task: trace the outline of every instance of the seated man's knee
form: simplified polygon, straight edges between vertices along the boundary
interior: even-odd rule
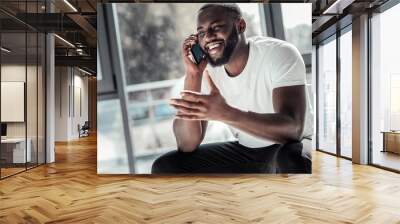
[[[277,157],[277,163],[279,170],[280,173],[309,173],[309,169],[307,165],[308,165],[306,160],[302,155],[303,144],[300,142],[294,142],[283,145],[281,149],[279,149]]]
[[[175,151],[172,151],[162,155],[156,159],[152,165],[152,174],[171,173],[177,173],[179,172],[178,151],[174,150]]]

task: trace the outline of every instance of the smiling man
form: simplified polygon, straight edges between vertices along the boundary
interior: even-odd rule
[[[178,149],[164,154],[155,161],[152,167],[152,173],[265,173],[274,172],[273,165],[276,161],[278,151],[290,143],[299,142],[305,137],[312,137],[312,119],[306,91],[305,67],[301,56],[295,47],[288,43],[280,40],[264,37],[245,38],[246,23],[241,14],[239,7],[235,4],[206,4],[198,11],[197,26],[197,33],[188,37],[182,45],[182,53],[186,70],[184,89],[181,93],[181,98],[171,99],[170,104],[178,110],[173,125],[173,130],[176,138]],[[237,141],[224,142],[207,144],[201,144],[206,132],[208,119],[224,122],[229,126]],[[196,42],[200,45],[206,56],[199,64],[195,64],[191,59],[190,49]]]

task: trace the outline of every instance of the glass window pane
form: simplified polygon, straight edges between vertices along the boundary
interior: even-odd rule
[[[336,153],[336,41],[335,39],[327,43],[319,46],[318,53],[318,62],[319,66],[318,77],[318,132],[319,140],[318,138],[319,149],[333,153]]]
[[[311,3],[282,3],[281,6],[282,15],[285,37],[287,41],[293,44],[297,47],[301,54],[311,54],[312,50],[311,41]]]
[[[243,18],[245,19],[247,25],[246,34],[247,37],[258,36],[259,36],[263,35],[262,31],[261,20],[260,11],[259,13],[260,8],[260,4],[256,3],[240,3],[239,5],[238,3],[240,10],[241,8]]]
[[[102,174],[107,173],[105,174],[119,173],[117,174],[129,173],[129,167],[124,134],[120,103],[119,99],[110,100],[98,101],[97,107],[98,109],[98,126],[97,149],[97,173]]]
[[[8,176],[25,170],[26,162],[31,162],[31,140],[26,141],[26,120],[24,116],[25,110],[25,100],[26,82],[27,66],[26,62],[27,50],[26,46],[27,37],[25,32],[10,32],[6,33],[1,33],[1,46],[9,51],[1,51],[1,106],[1,122],[3,130],[0,149],[1,151],[1,172],[2,177]],[[11,107],[15,109],[10,110]]]
[[[340,77],[340,110],[341,132],[341,155],[352,158],[352,34],[351,30],[344,34],[340,38],[340,70],[341,68]]]
[[[372,163],[398,170],[400,170],[400,115],[399,111],[400,79],[400,64],[398,58],[398,54],[400,51],[400,43],[399,45],[400,33],[393,27],[398,27],[398,21],[400,21],[400,3],[384,12],[373,16],[371,21],[372,37],[372,78],[371,82],[372,88],[371,112],[372,120]]]
[[[196,32],[196,18],[198,10],[204,3],[182,4],[138,4],[120,3],[116,4],[121,35],[121,42],[123,54],[125,59],[124,63],[126,67],[127,81],[128,84],[133,84],[178,78],[182,77],[184,69],[180,53],[180,47],[183,40],[191,34]],[[249,37],[262,34],[261,29],[259,8],[261,4],[249,3],[240,3],[239,6],[247,23],[246,35]],[[132,21],[142,21],[145,23],[132,23]],[[134,53],[141,50],[141,54]]]
[[[38,34],[35,32],[28,32],[27,34],[28,42],[27,40],[28,46],[27,45],[28,50],[27,75],[26,85],[27,97],[26,102],[27,106],[26,110],[27,114],[27,137],[28,149],[32,153],[28,154],[30,157],[27,164],[28,169],[37,165],[38,154],[37,153],[38,148],[37,133],[38,129],[37,124],[37,102],[38,104],[37,96],[38,90],[37,86],[38,76],[38,47]]]
[[[5,14],[0,13],[0,17],[8,23],[2,23],[1,36],[1,85],[2,89],[1,104],[2,115],[2,138],[0,148],[1,154],[0,159],[1,177],[16,173],[35,166],[39,163],[45,163],[45,85],[44,71],[45,59],[45,35],[33,29],[26,26]],[[32,14],[39,13],[43,13],[45,9],[44,0],[36,1],[1,1],[0,6],[7,11],[11,12],[20,16],[26,13],[31,13],[32,19],[37,18]],[[12,119],[9,115],[15,116]]]

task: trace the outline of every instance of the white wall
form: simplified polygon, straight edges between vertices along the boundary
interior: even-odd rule
[[[75,95],[73,97],[75,101],[74,104],[74,108],[72,108],[72,112],[73,118],[71,121],[72,123],[71,136],[75,137],[75,139],[79,135],[77,127],[78,127],[78,124],[83,125],[85,121],[88,121],[88,78],[86,77],[81,76],[82,73],[77,73],[80,75],[76,75],[76,71],[75,69],[74,81],[73,86],[74,84],[74,93]]]
[[[68,87],[70,83],[68,73],[69,75],[69,69],[66,67],[56,67],[55,70],[55,114],[54,112],[55,118],[55,141],[68,141],[68,119],[69,113],[68,109],[69,105],[68,102],[69,98],[68,93],[69,92]]]
[[[56,80],[55,84],[56,88],[55,95],[55,141],[67,141],[79,138],[78,128],[78,124],[83,125],[88,119],[88,78],[83,76],[81,72],[75,68],[69,67],[56,67]]]

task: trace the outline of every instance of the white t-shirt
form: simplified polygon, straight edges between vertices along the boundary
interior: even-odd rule
[[[272,92],[274,88],[298,85],[306,85],[306,75],[305,66],[301,55],[295,47],[287,42],[272,38],[264,37],[253,37],[248,39],[249,45],[249,55],[247,63],[243,71],[238,75],[234,77],[229,77],[223,66],[215,67],[208,65],[207,68],[212,79],[229,105],[245,111],[250,111],[258,113],[274,113],[272,98]],[[252,148],[268,146],[276,143],[259,137],[257,137],[234,127],[230,127],[233,134],[238,140],[240,144]],[[305,123],[303,136],[312,136],[313,130],[313,122],[312,111],[308,91],[307,94],[307,102]],[[208,83],[203,77],[202,88],[202,93],[209,93]]]

